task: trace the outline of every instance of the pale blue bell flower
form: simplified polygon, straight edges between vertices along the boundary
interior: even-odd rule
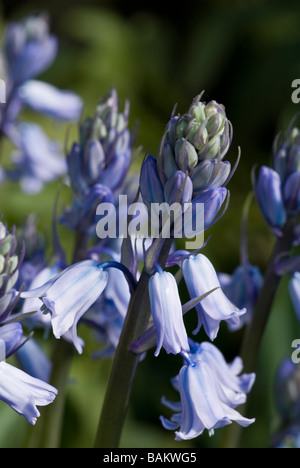
[[[229,301],[220,286],[219,280],[215,270],[212,264],[208,258],[202,254],[195,256],[191,256],[183,262],[182,267],[183,275],[190,295],[192,299],[202,296],[210,291],[215,290],[198,303],[195,307],[198,314],[198,328],[194,331],[195,335],[200,329],[203,326],[206,333],[211,340],[215,339],[217,335],[221,321],[226,321],[230,320],[238,323],[241,315],[246,314],[246,309],[239,309]]]
[[[171,273],[160,270],[149,280],[149,290],[151,309],[152,315],[156,329],[157,335],[157,347],[155,353],[157,357],[162,347],[163,347],[167,353],[177,354],[183,351],[189,351],[188,339],[183,319],[182,307],[176,281],[174,277]]]
[[[169,420],[161,416],[161,421],[164,427],[169,430],[175,430],[176,440],[187,440],[200,436],[206,428],[211,435],[214,430],[230,424],[234,421],[245,428],[256,420],[243,417],[235,408],[246,401],[246,395],[251,389],[255,380],[255,374],[246,374],[239,376],[242,369],[241,358],[237,358],[228,366],[222,354],[213,344],[206,342],[199,345],[191,342],[191,353],[185,356],[186,363],[181,369],[173,384],[180,395],[180,402],[174,403],[163,399],[163,403],[172,410],[176,412]]]
[[[0,364],[0,399],[6,403],[19,414],[24,416],[30,424],[34,425],[40,415],[37,406],[45,406],[53,402],[58,392],[54,387],[36,378],[30,376],[21,370],[3,361]]]
[[[94,303],[101,294],[106,286],[108,277],[108,273],[101,268],[95,260],[86,260],[75,264],[66,269],[41,287],[34,290],[21,293],[21,297],[25,298],[34,297],[39,297],[43,303],[41,310],[51,314],[51,322],[54,335],[56,338],[60,338],[68,332],[71,333],[72,340],[75,347],[80,354],[82,353],[82,342],[77,335],[77,326],[78,322],[83,315]]]

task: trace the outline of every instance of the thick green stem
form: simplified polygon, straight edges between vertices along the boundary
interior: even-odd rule
[[[140,355],[135,354],[129,350],[129,345],[140,335],[146,330],[150,315],[150,304],[148,290],[148,283],[151,276],[144,270],[142,273],[136,289],[132,296],[114,359],[101,414],[95,442],[95,448],[118,448],[124,423],[127,412],[131,392],[137,367],[140,360]],[[159,261],[160,265],[164,266],[171,244],[166,242]]]
[[[260,347],[271,311],[274,299],[280,283],[281,277],[276,274],[275,269],[275,261],[279,254],[289,252],[292,246],[294,237],[294,231],[296,220],[294,217],[290,217],[285,225],[282,237],[277,240],[270,258],[266,272],[263,285],[257,300],[253,313],[252,321],[246,330],[242,343],[240,355],[243,361],[244,367],[244,372],[251,373],[255,371],[256,366],[259,354]],[[233,424],[224,429],[222,446],[228,448],[238,448],[242,430],[240,426]],[[248,406],[245,405],[239,410],[244,414]]]

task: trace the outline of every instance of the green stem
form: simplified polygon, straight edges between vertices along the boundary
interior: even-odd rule
[[[151,276],[145,269],[142,273],[136,289],[132,296],[114,359],[104,401],[95,442],[95,448],[118,448],[123,426],[127,412],[130,396],[138,364],[140,360],[140,355],[135,354],[129,350],[129,345],[146,330],[150,316],[150,304],[148,290],[148,283]],[[162,251],[162,255],[159,261],[160,265],[164,266],[167,257],[170,249],[170,242],[167,241]]]
[[[289,252],[292,246],[294,237],[294,231],[296,220],[294,217],[290,217],[287,222],[284,228],[282,237],[277,240],[270,258],[266,272],[263,285],[257,300],[253,313],[252,321],[246,330],[242,343],[240,355],[243,361],[244,366],[243,371],[246,373],[251,373],[255,371],[256,366],[259,354],[260,347],[269,318],[271,312],[274,299],[281,280],[281,277],[275,273],[275,261],[279,254]],[[240,440],[242,429],[239,425],[232,424],[223,430],[223,438],[222,447],[231,448],[237,448]],[[240,409],[244,415],[247,409],[246,404]]]
[[[71,344],[62,339],[60,340],[55,340],[52,361],[53,371],[51,377],[51,384],[58,389],[58,394],[53,403],[45,408],[42,416],[43,418],[43,425],[41,433],[41,439],[40,448],[59,448],[61,444],[62,429],[65,411],[66,390],[67,386],[68,375],[73,355],[73,348]]]

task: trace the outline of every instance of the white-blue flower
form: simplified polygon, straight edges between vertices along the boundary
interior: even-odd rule
[[[58,392],[54,387],[38,379],[32,377],[22,371],[3,361],[0,364],[0,399],[6,403],[19,414],[24,416],[30,424],[34,425],[40,415],[37,406],[44,406],[53,402]]]
[[[68,333],[78,352],[82,354],[82,342],[77,335],[77,326],[78,322],[82,316],[94,303],[103,291],[107,283],[108,273],[101,268],[95,260],[86,260],[81,262],[77,263],[66,269],[41,287],[31,291],[23,292],[20,296],[24,298],[35,297],[39,297],[43,303],[42,310],[46,313],[50,313],[53,332],[55,337],[58,338]]]
[[[149,285],[149,290],[151,309],[152,315],[156,329],[157,335],[157,347],[154,356],[158,355],[163,346],[167,353],[177,354],[183,351],[189,351],[188,339],[183,319],[182,307],[176,281],[172,274],[168,272],[160,271],[150,278]]]
[[[251,389],[255,380],[255,374],[246,374],[238,376],[242,369],[242,362],[240,358],[236,358],[231,365],[227,364],[222,354],[213,344],[204,342],[200,345],[191,344],[192,353],[187,355],[186,363],[181,369],[178,376],[174,380],[173,385],[180,394],[180,402],[173,403],[163,399],[165,405],[176,412],[169,420],[161,416],[162,425],[169,430],[176,430],[176,440],[192,439],[202,434],[205,429],[211,432],[215,429],[228,425],[233,421],[245,427],[256,421],[242,416],[234,409],[246,401],[246,395]]]
[[[194,333],[197,333],[203,325],[206,333],[211,340],[215,339],[217,335],[221,321],[226,320],[239,323],[239,317],[245,313],[246,309],[239,310],[236,306],[232,304],[221,289],[219,280],[216,272],[212,264],[208,258],[201,253],[196,256],[191,256],[183,262],[182,269],[185,281],[190,295],[192,299],[202,296],[210,291],[215,290],[199,302],[195,307],[198,314],[198,326]]]

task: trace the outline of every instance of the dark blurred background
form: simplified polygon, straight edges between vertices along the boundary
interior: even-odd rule
[[[236,174],[230,183],[231,202],[225,217],[211,230],[212,238],[205,251],[219,271],[232,272],[239,262],[240,222],[244,201],[251,188],[251,171],[254,166],[270,163],[273,140],[278,131],[286,129],[291,119],[300,108],[291,101],[292,81],[300,76],[300,1],[240,0],[214,0],[164,4],[144,1],[137,7],[123,1],[69,0],[36,1],[2,0],[1,30],[8,21],[17,20],[36,11],[48,11],[52,32],[58,36],[60,43],[59,55],[55,63],[41,78],[59,87],[77,92],[85,102],[85,115],[91,114],[99,98],[113,86],[117,88],[121,103],[127,98],[131,101],[131,123],[140,122],[136,144],[155,154],[160,140],[175,103],[179,112],[186,111],[193,97],[205,90],[204,99],[208,101],[213,99],[225,105],[227,114],[234,127],[234,140],[228,157],[234,163],[240,146],[242,150],[242,158]],[[300,333],[283,284],[263,345],[259,378],[250,403],[251,416],[259,418],[257,424],[246,431],[244,444],[250,446],[264,446],[268,444],[270,432],[274,431],[278,422],[273,403],[273,381],[278,362],[290,354],[290,344]],[[123,446],[139,447],[173,446],[173,434],[159,429],[158,416],[164,411],[160,403],[160,396],[170,391],[169,379],[180,370],[177,360],[163,357],[156,359],[150,357],[141,364]],[[86,379],[86,389],[71,388],[69,402],[65,441],[66,446],[84,446],[96,422],[95,411],[85,401],[84,392],[89,391],[93,399],[98,390],[92,390],[84,369],[94,365],[83,359],[74,364],[74,372]],[[46,188],[42,194],[24,199],[15,187],[6,185],[0,188],[0,210],[11,223],[15,223],[32,211],[37,213],[46,229],[54,199],[55,187]],[[273,241],[254,202],[249,217],[248,241],[250,260],[264,270]],[[238,352],[242,332],[230,336],[225,326],[216,342],[229,360]],[[45,119],[44,124],[50,132],[64,142],[66,127],[53,125]],[[215,446],[219,437],[210,439],[206,436],[193,442],[190,446]],[[108,368],[97,363],[103,375],[102,384],[104,389]],[[18,444],[13,442],[0,432],[3,444]],[[7,420],[12,416],[3,410]],[[95,385],[100,384],[95,376]]]

